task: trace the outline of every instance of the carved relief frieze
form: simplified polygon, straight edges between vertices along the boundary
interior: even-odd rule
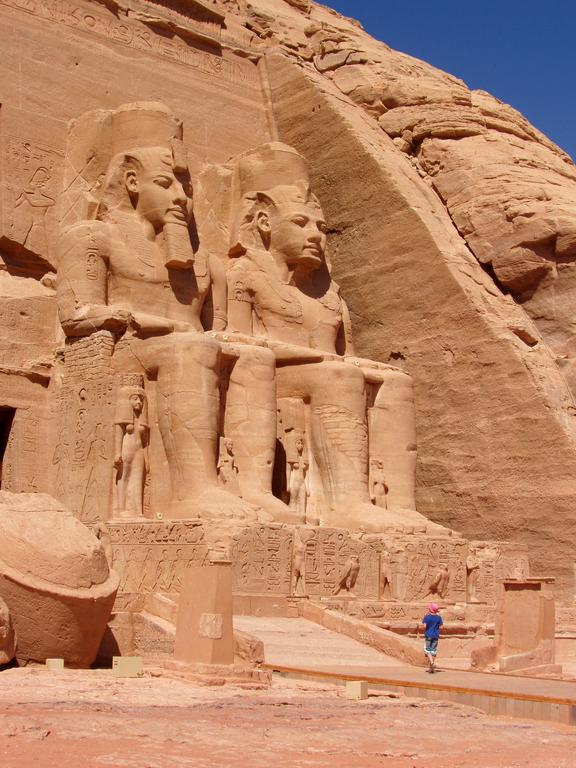
[[[107,524],[113,553],[113,566],[120,576],[120,591],[130,593],[166,592],[170,593],[179,592],[187,569],[195,564],[202,564],[207,557],[208,547],[205,541],[203,528],[200,524],[189,522],[158,523],[154,522],[129,522],[113,523]]]

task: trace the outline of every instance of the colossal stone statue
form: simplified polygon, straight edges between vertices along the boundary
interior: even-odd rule
[[[68,344],[106,332],[112,346],[111,367],[117,382],[113,470],[115,474],[113,516],[121,519],[144,515],[143,492],[149,453],[148,399],[154,399],[153,409],[170,475],[171,492],[166,517],[245,521],[308,522],[366,530],[445,531],[416,513],[414,500],[415,436],[410,377],[397,369],[353,356],[349,313],[325,261],[326,226],[320,205],[311,192],[305,162],[290,146],[268,143],[240,157],[234,165],[230,260],[192,244],[199,239],[193,224],[191,183],[181,141],[182,127],[169,110],[160,103],[136,103],[108,112],[87,113],[72,126],[68,149],[69,164],[78,170],[67,185],[77,196],[67,210],[82,209],[75,222],[68,220],[59,242],[58,310]],[[289,398],[295,415],[301,409],[301,450],[287,460],[289,506],[273,496],[272,487],[277,435],[277,404]],[[369,457],[386,468],[389,489],[387,511],[371,504],[368,477]],[[222,483],[232,446],[234,483]],[[75,429],[87,431],[87,406],[79,411]],[[220,440],[224,434],[228,449],[220,454]]]
[[[320,204],[310,190],[307,168],[303,158],[293,149],[280,143],[269,143],[243,155],[236,161],[233,190],[236,197],[232,224],[231,265],[228,270],[229,330],[264,341],[275,352],[277,393],[279,398],[298,398],[306,407],[312,458],[315,466],[310,492],[321,499],[321,524],[377,530],[393,527],[445,531],[416,512],[413,495],[415,443],[410,379],[402,370],[354,357],[349,313],[336,283],[332,280],[325,253],[327,227]],[[373,459],[382,460],[389,470],[391,493],[387,512],[371,504],[368,480],[369,446]]]
[[[250,462],[271,467],[274,446],[258,445],[258,434],[269,434],[275,423],[275,402],[272,377],[266,375],[274,355],[265,349],[224,345],[204,333],[204,328],[225,328],[226,282],[221,262],[200,250],[195,254],[190,237],[191,188],[181,143],[182,126],[165,106],[158,103],[127,104],[113,112],[88,113],[72,127],[68,150],[70,162],[77,162],[79,178],[91,163],[85,161],[95,141],[97,163],[105,172],[103,184],[93,183],[84,217],[66,228],[59,242],[58,303],[61,324],[69,340],[105,330],[114,334],[113,368],[121,375],[138,374],[155,383],[157,418],[170,475],[172,494],[168,515],[177,519],[196,516],[256,520],[260,506],[285,509],[268,490],[244,483],[243,496],[256,500],[256,507],[218,486],[217,463],[221,406],[219,385],[224,369],[230,369],[227,398],[231,436],[237,446],[250,435]],[[121,481],[118,496],[130,496],[120,513],[141,514],[142,460],[145,446],[140,445],[128,461],[132,476],[130,489]],[[249,423],[247,417],[248,392],[251,399]],[[116,464],[126,464],[121,454],[116,456]]]

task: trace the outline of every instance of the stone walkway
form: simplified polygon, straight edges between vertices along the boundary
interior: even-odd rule
[[[441,657],[439,661],[439,671],[433,676],[424,669],[405,665],[353,640],[323,628],[303,619],[235,617],[235,626],[256,636],[264,642],[266,663],[286,675],[336,682],[348,679],[367,679],[376,687],[387,687],[427,698],[452,700],[476,706],[490,713],[558,721],[576,725],[576,682],[474,672],[442,668]]]

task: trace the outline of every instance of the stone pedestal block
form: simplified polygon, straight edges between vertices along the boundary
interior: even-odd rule
[[[175,658],[180,661],[195,664],[211,664],[226,665],[234,663],[234,643],[232,617],[232,567],[230,561],[213,561],[210,565],[191,568],[185,580],[180,599],[175,642]]]

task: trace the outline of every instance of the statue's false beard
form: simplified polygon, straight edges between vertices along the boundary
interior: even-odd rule
[[[193,267],[194,263],[194,254],[187,225],[179,222],[169,222],[164,225],[163,232],[163,248],[165,256],[165,264],[168,269],[189,269]]]

